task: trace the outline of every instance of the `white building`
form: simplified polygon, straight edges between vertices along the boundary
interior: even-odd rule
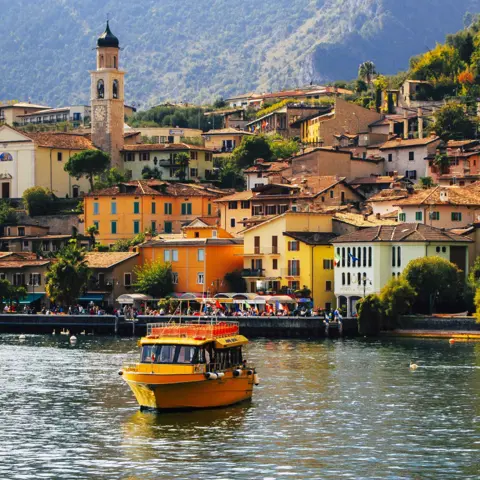
[[[426,159],[430,155],[435,155],[437,146],[442,142],[438,137],[426,137],[428,138],[408,139],[397,138],[390,140],[379,146],[368,148],[368,156],[380,156],[384,158],[384,174],[390,176],[403,175],[414,183],[418,182],[420,178],[426,176],[428,163]]]
[[[468,275],[468,245],[473,241],[468,238],[422,224],[413,223],[390,226],[382,226],[367,228],[343,235],[333,240],[335,249],[334,290],[338,306],[346,306],[348,317],[356,312],[356,304],[358,300],[368,294],[379,293],[386,283],[393,277],[400,276],[404,269],[411,260],[427,256],[439,256],[453,262]]]
[[[89,121],[91,114],[91,107],[84,105],[77,105],[73,106],[69,106],[58,108],[41,110],[33,113],[23,114],[18,116],[22,125],[33,124],[53,124],[63,122],[70,122],[76,125],[80,125],[84,124],[86,119]]]
[[[253,165],[244,170],[244,176],[246,183],[246,190],[250,190],[262,185],[266,185],[270,183],[270,177],[273,175],[278,174],[290,168],[289,164],[286,162],[264,162],[263,159],[257,159]]]

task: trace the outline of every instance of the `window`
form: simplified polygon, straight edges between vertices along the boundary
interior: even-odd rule
[[[134,161],[134,153],[130,152],[127,152],[126,155],[125,160],[131,162],[129,161]]]
[[[394,154],[390,153],[388,155],[388,162],[392,162],[393,160],[393,155]]]
[[[277,213],[277,209],[276,205],[267,205],[266,208],[266,215],[276,215]]]
[[[330,281],[326,281],[326,285],[325,290],[328,291],[332,291],[332,282]]]
[[[218,231],[216,230],[212,230],[212,238],[217,238],[218,236]]]
[[[172,226],[172,222],[168,221],[165,221],[164,224],[164,232],[170,234],[168,233],[172,233],[173,229]]]
[[[440,213],[437,211],[435,211],[430,213],[430,219],[433,220],[438,220],[436,221],[440,220]]]
[[[250,207],[250,201],[241,201],[241,208],[244,209],[249,209]]]
[[[118,98],[118,94],[119,86],[118,80],[114,80],[112,84],[112,96],[115,100],[116,99]],[[116,58],[114,55],[114,68],[118,68],[116,66]]]
[[[172,284],[178,284],[178,272],[172,272]]]
[[[25,236],[25,228],[23,227],[18,227],[18,236]]]
[[[254,239],[254,252],[255,254],[259,254],[260,252],[260,238],[259,236],[255,236]]]
[[[415,219],[416,221],[421,222],[423,219],[423,212],[419,211],[421,212],[416,212],[415,215]]]
[[[334,191],[332,190],[330,190],[329,194],[331,199],[335,198],[334,197]]]
[[[350,272],[347,272],[347,285],[350,285],[351,283],[351,276]]]
[[[372,247],[368,247],[368,266],[371,267],[372,267]]]
[[[417,174],[416,170],[407,170],[405,174],[406,177],[410,179],[415,180],[417,178]]]
[[[447,249],[447,247],[443,246],[442,249],[442,253],[446,253]]]
[[[277,254],[278,252],[278,236],[272,236],[272,254]]]
[[[124,286],[131,286],[132,284],[132,274],[130,273],[124,273]]]
[[[140,232],[140,222],[137,220],[136,219],[133,223],[133,228],[134,232],[132,233],[136,234],[139,234]]]
[[[164,250],[164,262],[170,262],[171,260],[171,251],[169,250]]]
[[[116,234],[117,232],[117,221],[111,221],[111,234]]]
[[[98,232],[99,230],[99,223],[98,221],[94,221],[93,224],[95,227]]]
[[[117,213],[117,203],[115,202],[111,202],[111,213],[112,215],[116,215]]]
[[[454,221],[462,221],[462,213],[460,212],[452,212],[451,215],[451,220]]]
[[[203,272],[199,272],[198,274],[197,272],[197,284],[199,284],[203,285],[204,283],[204,274]]]
[[[324,259],[323,262],[323,269],[326,270],[332,270],[334,267],[334,260],[328,259]]]
[[[205,257],[205,253],[204,249],[198,249],[197,252],[197,260],[200,262],[204,261]]]
[[[63,156],[62,152],[57,152],[57,161],[61,161],[64,159],[62,158]]]
[[[396,246],[392,247],[392,267],[395,267],[396,265],[396,247],[394,247]]]
[[[165,203],[164,206],[164,214],[167,215],[172,215],[172,203]]]
[[[261,205],[255,205],[254,207],[253,205],[253,209],[252,213],[254,216],[258,216],[263,215],[263,206]]]
[[[291,251],[299,251],[299,242],[297,241],[289,241],[288,244],[288,250]]]
[[[288,263],[288,275],[291,276],[299,276],[300,274],[300,260],[289,260]]]
[[[93,215],[98,215],[99,213],[99,204],[98,202],[94,202],[93,205]]]
[[[151,204],[151,212],[152,214],[156,214],[156,204],[157,203],[153,202]]]
[[[41,284],[41,275],[38,273],[30,273],[29,278],[29,285],[32,286],[40,286]]]
[[[236,226],[236,220],[233,218],[231,218],[230,221],[230,227],[233,228]]]
[[[272,262],[272,268],[273,270],[277,270],[278,268],[278,259],[273,259]]]
[[[150,152],[143,152],[141,153],[140,154],[140,160],[143,161],[149,161],[150,159]]]
[[[156,221],[151,221],[151,228],[152,234],[156,232]]]
[[[288,205],[279,205],[278,208],[278,214],[282,214],[286,212],[288,209]]]
[[[192,203],[182,203],[181,206],[181,214],[184,215],[191,215],[192,213]]]
[[[399,245],[397,248],[397,267],[401,267],[401,248]]]
[[[413,161],[415,160],[414,153],[415,152],[411,151],[408,153],[409,157],[409,161]]]
[[[237,209],[238,203],[237,201],[229,201],[228,204],[228,209]]]
[[[196,151],[191,151],[190,154],[190,158],[193,160],[198,160],[198,152]]]
[[[133,205],[133,213],[135,214],[139,214],[140,212],[140,202],[136,201],[135,201]]]
[[[342,274],[342,285],[345,285],[346,283],[346,279],[344,271]]]
[[[16,286],[21,286],[25,285],[25,275],[21,273],[17,273],[13,274],[13,285]]]
[[[210,216],[212,215],[212,205],[209,203],[207,206],[207,215]]]
[[[406,214],[404,213],[400,213],[399,216],[399,221],[401,222],[405,222],[406,220]]]
[[[190,177],[197,177],[198,175],[198,169],[196,168],[190,168]]]

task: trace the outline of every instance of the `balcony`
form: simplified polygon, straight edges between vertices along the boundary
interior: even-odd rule
[[[243,269],[242,272],[242,277],[250,277],[261,278],[265,276],[264,271],[266,269]]]
[[[245,251],[244,256],[251,256],[272,255],[279,255],[278,248],[279,247],[273,246],[264,247],[262,246],[255,246],[253,252],[246,252]]]

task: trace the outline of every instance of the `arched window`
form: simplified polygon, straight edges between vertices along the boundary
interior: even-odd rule
[[[104,83],[102,79],[99,79],[97,83],[97,98],[102,99],[104,98]]]
[[[13,161],[13,158],[11,154],[6,152],[2,152],[4,153],[0,153],[0,162],[11,161]]]
[[[99,66],[100,68],[104,68],[104,56],[102,55],[100,55],[99,60]]]
[[[113,98],[117,99],[118,97],[118,80],[114,80],[113,83],[112,89],[113,93]]]
[[[117,66],[117,58],[115,55],[113,58],[113,68],[115,68],[116,70]]]

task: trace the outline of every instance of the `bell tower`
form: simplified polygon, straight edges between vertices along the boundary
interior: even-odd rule
[[[91,104],[92,110],[91,127],[92,141],[96,147],[110,154],[112,167],[123,168],[120,152],[124,145],[124,71],[119,70],[119,56],[120,50],[118,38],[111,32],[108,20],[104,32],[97,40],[97,69],[91,72]]]

